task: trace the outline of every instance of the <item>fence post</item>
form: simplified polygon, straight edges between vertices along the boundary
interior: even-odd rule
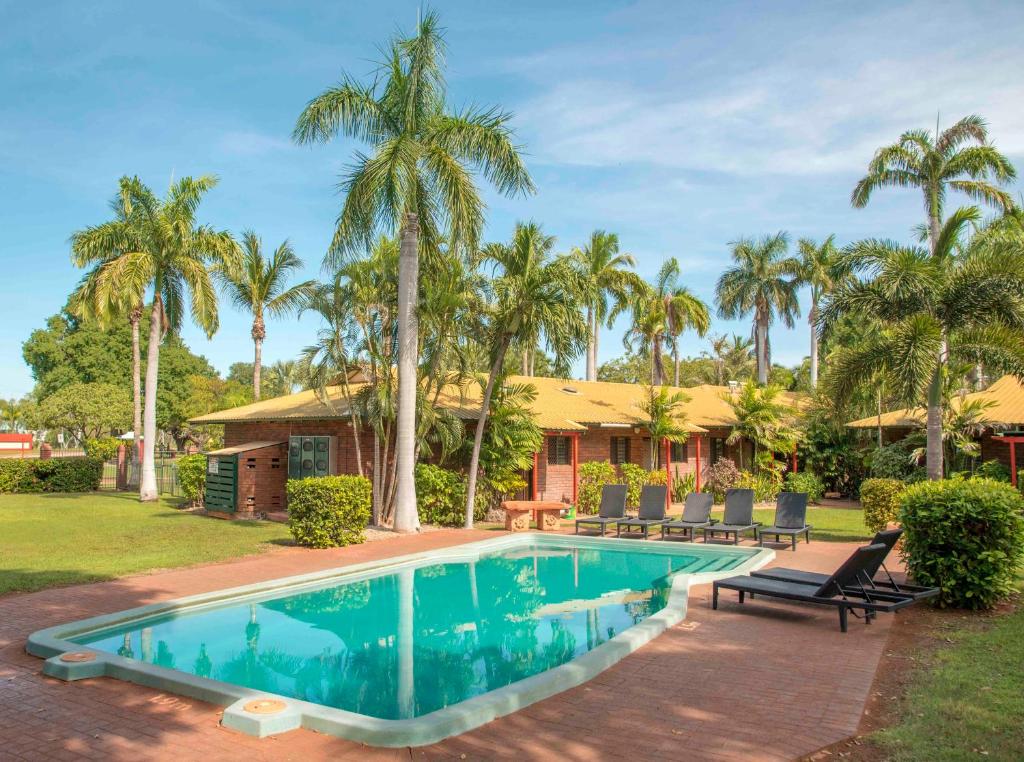
[[[117,453],[116,476],[116,489],[119,491],[128,491],[128,460],[127,445],[121,444],[118,448]]]
[[[52,456],[52,446],[45,442],[40,445],[39,452],[39,459],[41,460],[50,459]]]

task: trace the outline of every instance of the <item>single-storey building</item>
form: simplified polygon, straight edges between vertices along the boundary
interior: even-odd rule
[[[1018,468],[1024,465],[1024,461],[1018,459],[1017,445],[1024,444],[1024,386],[1015,376],[1007,375],[995,381],[986,389],[955,398],[951,404],[957,407],[966,402],[977,401],[990,405],[982,412],[988,424],[979,439],[981,449],[979,458],[983,461],[997,460],[1009,468],[1012,482],[1016,485]],[[853,421],[846,425],[851,428],[865,430],[882,430],[886,441],[896,441],[925,426],[926,410],[920,407],[895,410]]]
[[[607,460],[614,464],[628,462],[652,468],[651,443],[642,406],[645,392],[643,385],[513,376],[508,383],[531,383],[538,393],[530,407],[544,435],[543,445],[526,476],[528,499],[576,502],[579,463]],[[328,387],[325,402],[310,390],[193,418],[193,424],[224,425],[224,447],[237,447],[250,442],[288,442],[293,450],[301,445],[300,436],[313,448],[310,438],[326,437],[323,447],[330,447],[334,473],[357,473],[357,468],[351,418],[340,387]],[[671,480],[694,473],[698,488],[706,467],[724,457],[739,462],[741,446],[745,463],[751,463],[753,444],[744,440],[730,445],[726,441],[736,420],[727,398],[738,393],[737,387],[703,385],[678,389],[690,399],[682,407],[690,437],[686,443],[661,443],[661,464],[666,464]],[[437,402],[468,423],[477,419],[481,395],[478,384],[462,388],[445,389]],[[373,446],[372,432],[365,426],[359,437],[365,467]],[[798,395],[786,394],[786,402],[797,405]]]

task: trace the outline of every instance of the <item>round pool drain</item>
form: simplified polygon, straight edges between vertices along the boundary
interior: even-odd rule
[[[286,709],[286,704],[282,701],[274,699],[261,699],[247,702],[242,709],[247,712],[255,714],[272,714],[280,712]]]
[[[96,657],[95,653],[87,652],[67,652],[60,656],[60,661],[71,663],[81,663],[94,661]]]

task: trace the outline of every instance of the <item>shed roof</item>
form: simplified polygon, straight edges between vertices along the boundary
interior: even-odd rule
[[[966,401],[977,400],[993,404],[985,410],[985,415],[992,426],[998,427],[1019,426],[1024,425],[1024,386],[1015,376],[1005,375],[994,382],[985,390],[966,394],[962,399]],[[847,423],[847,427],[864,429],[883,428],[914,428],[925,424],[926,409],[919,407],[895,410],[884,413],[880,416],[871,416]],[[952,404],[957,407],[961,404],[961,397],[953,400]]]
[[[629,426],[642,424],[647,418],[641,407],[645,387],[635,384],[581,381],[540,377],[510,376],[508,383],[530,383],[537,389],[537,396],[531,407],[538,426],[547,431],[579,431],[591,426]],[[339,385],[327,388],[326,401],[320,400],[313,391],[305,391],[201,416],[191,421],[198,424],[285,421],[348,418],[348,410]],[[692,433],[705,432],[710,427],[730,427],[736,422],[727,398],[735,392],[724,386],[703,385],[687,388],[668,387],[672,391],[681,391],[691,399],[682,406],[686,414],[686,428]],[[438,399],[439,404],[465,420],[476,420],[482,394],[479,384],[470,384],[465,387],[450,386],[443,389]],[[799,406],[801,395],[785,392],[784,399],[789,405]]]

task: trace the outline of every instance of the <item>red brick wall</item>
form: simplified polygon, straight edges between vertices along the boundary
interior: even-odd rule
[[[253,441],[279,441],[288,442],[289,435],[338,436],[338,472],[344,474],[358,474],[357,462],[351,426],[347,421],[319,421],[237,423],[225,423],[224,432],[225,447],[229,447]],[[360,443],[364,474],[372,473],[373,437],[371,430],[365,429],[360,436]]]
[[[239,453],[238,458],[237,493],[236,513],[241,514],[264,513],[284,510],[286,503],[285,487],[287,479],[287,445],[260,448],[252,451]]]

